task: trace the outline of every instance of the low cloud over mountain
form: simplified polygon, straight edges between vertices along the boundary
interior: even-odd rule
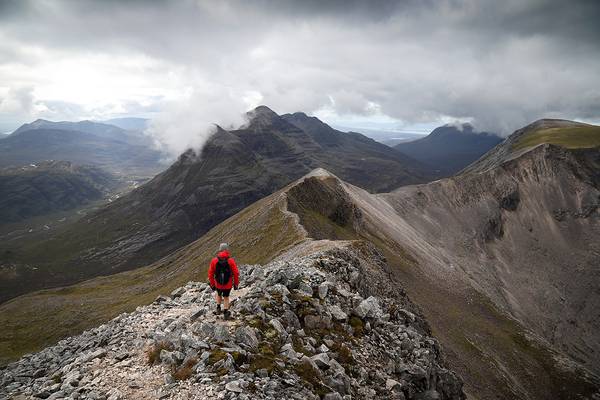
[[[229,0],[216,3],[203,1],[129,2],[58,1],[54,2],[3,2],[0,10],[1,64],[0,81],[8,83],[0,88],[0,122],[31,120],[33,116],[54,119],[106,118],[126,114],[149,116],[168,112],[189,120],[208,110],[231,121],[231,109],[239,115],[258,104],[268,104],[285,113],[300,109],[338,119],[351,115],[387,116],[401,126],[424,122],[439,125],[453,119],[468,120],[482,130],[506,133],[544,116],[597,121],[600,117],[600,78],[596,71],[600,61],[598,22],[600,6],[594,1],[561,2],[552,0],[495,2],[460,1],[435,3],[410,1],[344,2],[275,2]],[[159,136],[178,135],[165,129],[156,131]],[[190,132],[185,142],[198,132]]]

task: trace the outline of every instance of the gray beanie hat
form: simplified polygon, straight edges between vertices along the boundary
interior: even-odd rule
[[[229,250],[227,249],[229,249],[229,247],[227,243],[221,243],[219,247],[219,251]]]

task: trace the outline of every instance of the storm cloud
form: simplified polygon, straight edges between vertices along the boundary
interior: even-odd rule
[[[302,110],[338,122],[358,117],[391,120],[399,127],[425,123],[437,124],[454,120],[470,120],[478,129],[507,133],[543,116],[585,120],[600,120],[600,3],[593,1],[373,1],[124,1],[5,1],[0,1],[0,99],[10,98],[10,107],[0,108],[1,120],[39,116],[62,118],[61,103],[71,116],[74,109],[81,109],[80,118],[101,118],[152,110],[159,122],[154,129],[173,139],[170,145],[177,152],[213,122],[224,124],[257,104],[266,104],[279,113]],[[22,110],[17,107],[25,93],[31,93]]]

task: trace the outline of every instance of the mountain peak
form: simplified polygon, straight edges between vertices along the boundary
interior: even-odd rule
[[[305,119],[312,118],[316,118],[314,117],[309,117],[306,113],[302,112],[295,112],[290,115],[296,118],[307,118]]]
[[[270,126],[280,119],[279,115],[272,110],[268,106],[261,105],[252,110],[247,112],[246,114],[249,121],[247,127],[258,128],[262,128]]]
[[[314,169],[307,174],[298,181],[303,181],[304,179],[313,177],[322,178],[334,178],[341,181],[338,177],[326,169],[324,168],[319,167]]]
[[[600,144],[600,126],[593,125],[562,119],[547,119],[538,120],[514,132],[505,140],[480,159],[463,170],[463,172],[470,172],[481,173],[494,168],[506,162],[517,158],[541,145],[556,145],[568,149],[594,148]]]
[[[277,115],[274,111],[267,106],[265,105],[259,105],[253,110],[252,111],[252,112],[257,113],[262,113],[273,114]]]
[[[278,117],[278,114],[276,113],[268,107],[264,105],[261,105],[252,110],[247,112],[247,114],[251,119],[260,118],[268,118],[270,119]]]
[[[35,121],[28,123],[26,123],[22,125],[13,132],[13,134],[16,134],[24,131],[36,129],[43,127],[49,124],[52,124],[52,122],[44,119],[36,119]]]
[[[308,122],[317,123],[325,125],[325,123],[316,117],[314,116],[310,116],[307,114],[303,112],[293,112],[295,113],[285,114],[281,117],[287,120],[301,122]]]
[[[338,132],[316,117],[307,115],[303,112],[296,112],[292,114],[285,114],[281,116],[284,120],[302,130],[309,133],[316,142],[323,146],[335,146],[340,144],[342,140],[340,136],[342,133]]]
[[[303,112],[294,112],[296,113],[282,115],[281,117],[292,124],[296,125],[302,129],[312,127],[312,129],[321,128],[321,129],[325,128],[329,130],[334,130],[331,127],[317,117],[308,115]]]
[[[576,127],[593,126],[591,125],[574,121],[562,119],[544,118],[543,119],[539,119],[521,129],[524,130],[534,130],[554,128],[565,128]]]
[[[430,136],[445,135],[470,134],[479,134],[480,132],[476,130],[472,124],[466,122],[464,123],[450,123],[436,128],[431,132]]]

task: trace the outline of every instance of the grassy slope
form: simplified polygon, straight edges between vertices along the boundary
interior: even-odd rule
[[[559,145],[570,149],[583,148],[590,148],[600,146],[600,126],[580,126],[582,127],[552,128],[540,129],[525,135],[516,143],[512,146],[514,150],[519,150],[545,143]]]
[[[148,222],[133,216],[117,220],[115,224],[89,223],[88,218],[85,216],[73,223],[55,226],[47,240],[40,240],[41,235],[24,235],[16,240],[0,243],[0,251],[3,255],[4,262],[8,264],[13,263],[19,266],[19,274],[25,276],[30,272],[29,277],[25,279],[21,277],[17,280],[17,284],[27,284],[28,280],[35,280],[44,283],[49,286],[60,286],[65,274],[69,275],[71,279],[83,281],[90,276],[99,275],[103,272],[103,265],[96,261],[87,263],[83,269],[80,263],[74,262],[72,256],[74,252],[107,244],[117,239],[138,226],[142,226]],[[0,282],[0,288],[9,292],[14,289],[15,282],[8,280]]]
[[[263,263],[275,257],[279,252],[304,239],[304,232],[299,228],[293,215],[284,211],[285,197],[275,194],[258,202],[220,224],[198,240],[151,265],[131,271],[94,279],[68,287],[40,291],[18,297],[0,306],[0,365],[15,359],[26,353],[36,351],[61,339],[98,325],[122,313],[134,310],[137,306],[150,303],[160,294],[165,294],[191,280],[205,280],[207,266],[218,244],[223,241],[229,241],[238,263]]]

